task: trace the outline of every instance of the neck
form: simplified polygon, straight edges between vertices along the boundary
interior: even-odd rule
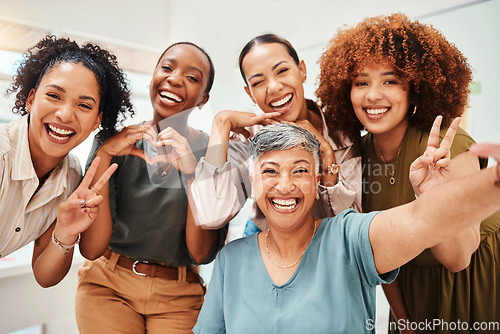
[[[391,131],[386,133],[380,134],[373,134],[373,143],[376,154],[381,158],[380,153],[381,152],[385,161],[393,160],[397,155],[401,146],[403,140],[409,125],[407,121],[405,124],[402,124]]]
[[[321,116],[314,112],[314,111],[307,109],[307,104],[305,100],[304,103],[304,109],[300,114],[297,120],[306,120],[312,125],[313,125],[315,129],[322,133],[323,126],[322,123]]]
[[[282,258],[294,258],[308,246],[315,232],[315,230],[319,225],[320,221],[311,215],[307,220],[309,221],[298,228],[291,231],[286,231],[269,226],[268,244],[270,248],[274,248],[277,254]]]

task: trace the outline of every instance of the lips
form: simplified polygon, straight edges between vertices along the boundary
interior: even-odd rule
[[[293,95],[294,94],[290,93],[276,100],[271,101],[269,104],[269,106],[277,111],[279,111],[285,109],[292,99]]]
[[[370,115],[380,115],[385,113],[391,109],[388,107],[381,107],[379,108],[363,108],[366,113]]]
[[[159,95],[163,98],[167,99],[175,103],[180,103],[184,101],[184,99],[178,95],[173,93],[172,92],[163,90],[159,92]]]
[[[48,124],[47,122],[46,127],[49,136],[57,141],[63,142],[69,140],[72,136],[76,134],[76,133],[77,132],[70,128],[55,124]]]
[[[300,198],[288,198],[284,199],[282,198],[270,198],[270,203],[273,208],[277,211],[283,213],[290,213],[295,211],[298,206],[300,202]]]

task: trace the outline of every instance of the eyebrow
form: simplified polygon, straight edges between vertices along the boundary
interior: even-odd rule
[[[305,159],[301,159],[292,163],[292,165],[296,165],[300,163],[305,163],[309,165],[311,165],[309,161]],[[263,161],[261,165],[262,166],[266,164],[269,164],[274,165],[279,167],[281,165],[277,163],[272,161]]]
[[[380,75],[383,76],[395,75],[395,71],[386,71],[388,72],[384,72]],[[366,77],[369,75],[366,73],[361,73],[356,76],[357,77]]]
[[[199,72],[202,77],[204,77],[203,71],[198,68],[194,66],[189,66],[188,68],[189,70],[193,70]],[[173,64],[177,64],[178,63],[176,59],[174,58],[164,58],[164,60],[167,60],[173,63]]]
[[[280,61],[274,65],[273,65],[271,69],[274,71],[277,67],[284,63],[288,63],[289,62],[285,60],[281,60],[283,61]],[[263,76],[263,73],[258,73],[256,74],[255,74],[249,77],[248,80],[250,80],[255,77],[258,77]]]
[[[60,91],[63,93],[64,93],[68,92],[62,87],[58,85],[54,84],[49,84],[44,87],[50,87]],[[92,102],[96,103],[96,101],[93,97],[84,95],[80,95],[79,98],[81,99],[94,101]]]

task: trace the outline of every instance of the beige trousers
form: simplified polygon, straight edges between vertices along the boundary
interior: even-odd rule
[[[76,315],[78,327],[81,334],[140,333],[191,333],[196,321],[204,299],[204,290],[200,284],[187,282],[180,277],[180,280],[169,280],[161,278],[138,276],[131,270],[116,265],[118,254],[113,253],[109,261],[104,256],[94,261],[85,261],[84,265],[79,269],[79,283],[76,295]]]

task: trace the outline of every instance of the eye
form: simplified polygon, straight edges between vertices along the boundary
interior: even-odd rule
[[[92,110],[92,106],[91,106],[87,104],[82,103],[77,106],[79,106],[86,109],[91,110]]]
[[[162,68],[167,71],[169,72],[173,70],[173,68],[169,65],[163,65]]]
[[[265,169],[262,172],[262,174],[268,174],[270,175],[277,174],[277,171],[273,169],[269,168]]]
[[[301,175],[304,174],[308,174],[309,172],[310,171],[306,168],[304,167],[300,167],[295,170],[294,170],[293,174]]]
[[[399,83],[395,80],[387,80],[383,83],[385,84],[392,85],[396,85]]]
[[[369,85],[365,82],[355,82],[354,85],[356,87],[361,87]]]
[[[250,85],[253,87],[255,87],[262,83],[264,81],[260,80],[262,81],[256,81]]]
[[[281,68],[283,69],[279,69],[277,73],[280,74],[284,73],[288,71],[288,68]]]
[[[59,100],[61,100],[61,99],[57,94],[53,93],[47,93],[46,95],[50,97],[51,98]]]
[[[188,80],[198,83],[199,81],[197,77],[189,75],[188,77],[187,75]]]

